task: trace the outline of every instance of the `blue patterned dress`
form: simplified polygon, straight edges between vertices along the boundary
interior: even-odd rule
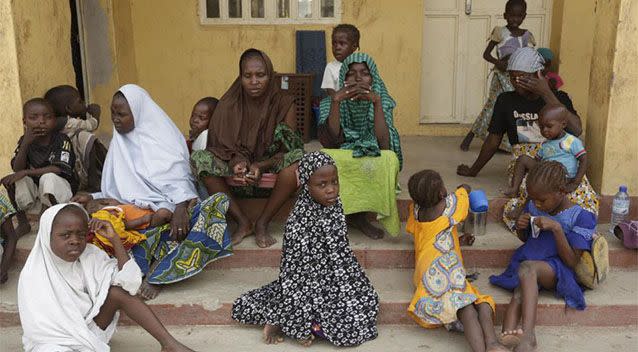
[[[548,263],[552,268],[556,276],[555,294],[565,300],[567,306],[581,310],[585,309],[586,305],[582,289],[576,280],[575,272],[564,263],[559,256],[554,235],[551,231],[541,231],[537,239],[529,236],[526,242],[516,250],[506,271],[499,275],[494,275],[489,278],[491,283],[511,291],[520,285],[518,274],[519,265],[524,261],[543,261]],[[543,216],[548,217],[560,223],[570,245],[573,249],[586,250],[591,250],[592,240],[596,226],[596,216],[577,205],[571,207],[553,216],[541,211],[530,200],[524,209],[524,213],[528,213],[532,216]]]

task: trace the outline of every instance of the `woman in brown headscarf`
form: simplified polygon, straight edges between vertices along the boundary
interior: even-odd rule
[[[297,189],[296,169],[298,160],[303,156],[303,143],[296,131],[296,118],[293,98],[281,91],[275,79],[272,63],[266,54],[256,49],[247,49],[240,58],[240,75],[220,100],[210,121],[207,149],[193,153],[191,162],[198,179],[205,185],[209,194],[220,192],[228,194],[231,198],[229,211],[238,223],[238,227],[233,236],[233,244],[237,244],[254,232],[258,246],[267,248],[277,241],[267,233],[268,223],[283,204]],[[268,200],[264,209],[254,226],[235,201],[234,197],[253,197],[268,194]],[[272,191],[257,187],[262,175],[267,172],[278,173],[277,180]],[[230,188],[224,178],[232,176],[234,183],[244,185]]]

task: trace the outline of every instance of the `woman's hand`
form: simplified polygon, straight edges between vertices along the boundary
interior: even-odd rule
[[[107,221],[92,218],[89,222],[89,229],[90,231],[103,236],[106,238],[113,244],[117,242],[121,242],[119,235],[115,231],[111,223]]]
[[[345,100],[352,99],[358,94],[357,84],[348,83],[346,82],[342,88],[340,90],[336,91],[332,98],[333,101],[340,103],[340,102]]]
[[[72,197],[70,200],[72,202],[78,203],[84,206],[90,201],[94,199],[93,198],[91,194],[85,193],[79,193]]]
[[[258,163],[254,163],[250,165],[249,170],[245,177],[245,181],[249,184],[252,185],[256,185],[259,181],[262,175],[262,173]]]
[[[524,231],[525,230],[530,226],[530,222],[531,216],[529,213],[525,213],[520,215],[516,221],[516,229],[520,231]]]
[[[171,233],[170,235],[174,240],[181,241],[186,237],[190,230],[189,225],[189,219],[187,207],[190,200],[178,204],[176,207],[171,220]]]
[[[370,101],[376,104],[381,102],[381,96],[373,92],[371,86],[364,83],[358,83],[354,89],[356,96],[352,99],[357,100],[365,100]]]
[[[522,88],[531,92],[538,95],[545,96],[548,94],[552,94],[548,81],[542,74],[539,70],[534,78],[534,76],[525,76],[517,77],[516,80],[517,84]]]
[[[243,178],[247,172],[249,167],[247,161],[241,161],[239,162],[233,166],[232,171],[235,176]]]

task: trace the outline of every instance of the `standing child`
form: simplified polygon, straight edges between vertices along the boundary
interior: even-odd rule
[[[469,132],[464,139],[460,147],[463,151],[467,151],[475,135],[483,140],[489,135],[487,130],[491,120],[496,99],[501,93],[514,90],[507,71],[507,66],[510,55],[514,53],[517,49],[524,47],[532,47],[536,45],[534,37],[529,30],[519,28],[526,16],[527,3],[523,0],[508,0],[505,6],[504,18],[507,22],[506,26],[495,26],[490,36],[490,40],[483,54],[483,58],[490,63],[494,64],[488,99]],[[501,144],[501,149],[508,151],[512,149],[505,137]],[[493,57],[491,53],[496,46],[497,50],[497,58]]]
[[[555,291],[556,296],[562,297],[569,307],[582,310],[586,307],[583,291],[577,282],[574,270],[582,252],[591,250],[592,241],[596,226],[596,216],[571,202],[567,196],[567,176],[563,165],[555,161],[542,161],[532,168],[527,178],[527,191],[530,199],[516,222],[517,236],[525,243],[514,252],[508,268],[501,275],[489,277],[491,283],[514,292],[504,317],[501,340],[506,345],[518,345],[515,350],[519,352],[535,350],[536,345],[535,326],[539,288]],[[522,317],[522,329],[517,326]]]
[[[23,121],[26,133],[19,139],[11,165],[14,173],[6,176],[0,181],[5,187],[13,205],[17,211],[16,215],[19,224],[15,231],[18,238],[31,230],[27,219],[25,211],[29,210],[39,214],[42,205],[48,206],[69,201],[78,186],[73,167],[75,159],[70,139],[65,135],[56,131],[56,118],[50,103],[46,100],[41,98],[35,98],[26,102],[23,107]]]
[[[76,158],[74,168],[79,180],[79,189],[95,192],[99,191],[101,172],[106,153],[106,149],[92,132],[98,128],[101,111],[100,106],[96,104],[86,105],[77,89],[68,85],[61,85],[49,89],[45,94],[44,98],[50,102],[57,118],[57,129],[68,136],[71,140]]]
[[[335,60],[327,64],[324,73],[321,88],[326,90],[326,93],[330,96],[332,96],[341,88],[339,84],[339,75],[343,61],[352,53],[359,49],[360,33],[358,29],[354,25],[348,24],[339,24],[333,29],[332,36],[332,52]]]
[[[187,143],[190,152],[206,149],[208,134],[208,129],[210,120],[218,103],[218,99],[211,97],[206,97],[201,99],[194,105],[189,122],[190,128]]]
[[[313,152],[304,156],[299,164],[299,176],[301,184],[301,191],[285,226],[282,258],[279,279],[261,288],[245,293],[233,303],[232,318],[244,324],[264,325],[264,339],[267,344],[282,342],[284,334],[307,346],[311,344],[315,335],[321,337],[338,346],[355,346],[375,338],[378,334],[376,324],[379,302],[378,296],[359,264],[349,245],[345,217],[339,196],[338,174],[333,159],[323,152]]]
[[[562,106],[551,105],[547,104],[539,113],[539,125],[542,136],[548,140],[541,144],[541,148],[535,158],[525,155],[520,156],[516,161],[512,178],[511,187],[503,193],[509,197],[516,197],[520,186],[526,173],[530,170],[541,160],[551,160],[559,162],[565,167],[567,174],[567,179],[566,192],[570,193],[577,189],[581,184],[587,167],[587,156],[586,151],[581,140],[565,131],[567,123],[567,109]]]
[[[76,204],[59,204],[45,211],[42,216],[36,240],[23,269],[18,284],[18,306],[23,332],[24,351],[87,351],[106,352],[110,350],[108,343],[115,331],[120,310],[152,335],[161,345],[162,351],[193,351],[177,341],[165,328],[149,307],[136,295],[142,280],[142,274],[135,261],[131,259],[110,224],[97,220],[88,221],[88,214]],[[109,258],[107,254],[85,241],[89,230],[100,233],[112,241],[116,258]]]
[[[448,194],[440,175],[434,170],[423,170],[411,176],[408,185],[410,195],[414,203],[410,208],[406,231],[414,235],[415,253],[416,260],[413,281],[416,289],[408,310],[409,314],[417,323],[426,328],[437,328],[443,326],[450,330],[458,330],[463,331],[472,351],[508,351],[497,340],[493,323],[495,304],[490,296],[483,295],[467,281],[459,241],[456,225],[467,217],[469,207],[468,186],[463,184],[452,194]]]
[[[544,68],[542,72],[544,76],[548,79],[550,86],[553,90],[557,90],[562,87],[564,83],[561,77],[557,73],[550,70],[554,56],[553,52],[548,48],[540,48],[536,51],[542,56],[545,61]]]

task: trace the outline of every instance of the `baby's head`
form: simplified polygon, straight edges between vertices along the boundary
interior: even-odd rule
[[[448,195],[443,181],[439,173],[433,170],[422,170],[412,175],[408,182],[408,188],[410,196],[416,205],[424,209],[433,207]]]
[[[135,127],[134,117],[129,104],[125,96],[121,91],[117,91],[114,95],[112,100],[111,109],[111,117],[115,130],[120,134],[126,134],[132,131]]]
[[[560,163],[556,161],[541,161],[534,166],[529,172],[527,176],[527,190],[529,198],[535,205],[538,209],[547,213],[552,213],[556,210],[563,200],[566,194],[567,174],[565,167]]]
[[[202,132],[208,128],[210,119],[211,118],[219,100],[213,97],[206,97],[201,99],[194,105],[189,122],[190,125],[189,138],[194,139]]]
[[[341,62],[347,58],[351,54],[359,48],[360,32],[354,25],[348,24],[339,24],[333,29],[332,36],[332,53],[336,60]]]
[[[46,99],[40,98],[34,98],[27,101],[23,106],[23,122],[26,127],[32,129],[36,137],[42,137],[51,134],[54,130],[56,126],[57,120],[55,116],[54,111],[50,103]]]
[[[50,243],[51,251],[57,256],[63,260],[69,262],[74,262],[79,258],[86,248],[86,239],[88,232],[88,218],[86,212],[77,205],[73,204],[68,204],[57,213],[52,223],[50,238]]]
[[[85,206],[85,208],[88,213],[88,214],[92,214],[108,206],[116,206],[121,204],[114,199],[106,198],[101,198],[99,199],[93,199],[88,202]]]
[[[507,27],[511,30],[519,28],[526,16],[527,5],[524,0],[507,0],[505,7],[505,11],[503,15],[504,18],[507,22]]]
[[[86,105],[77,89],[69,85],[61,85],[49,89],[45,94],[44,98],[49,101],[52,105],[56,116],[63,116],[80,117],[86,114],[87,110]]]
[[[539,125],[541,134],[547,139],[552,140],[562,137],[564,134],[564,130],[567,125],[568,110],[563,105],[553,105],[547,104],[539,113]]]

